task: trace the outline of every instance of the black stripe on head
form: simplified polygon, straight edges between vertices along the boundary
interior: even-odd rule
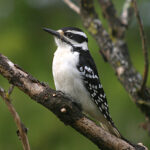
[[[79,34],[71,33],[73,32],[64,32],[64,35],[70,39],[71,39],[77,42],[78,43],[88,42],[88,38],[85,37]]]

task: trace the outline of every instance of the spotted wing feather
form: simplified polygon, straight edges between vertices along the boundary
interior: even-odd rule
[[[109,110],[106,97],[102,86],[100,82],[100,81],[96,67],[95,63],[94,63],[93,59],[90,54],[89,51],[83,51],[79,56],[79,65],[77,67],[79,71],[80,71],[84,81],[84,84],[87,90],[89,91],[91,98],[95,103],[98,107],[101,112],[104,116],[112,125],[114,124],[109,114]]]

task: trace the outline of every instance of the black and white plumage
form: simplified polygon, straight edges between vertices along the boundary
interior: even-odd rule
[[[109,111],[107,101],[102,85],[101,85],[97,70],[93,58],[92,58],[88,49],[88,39],[85,33],[81,30],[77,28],[73,27],[66,27],[56,31],[50,29],[44,28],[44,30],[54,35],[56,44],[58,48],[57,49],[54,55],[52,70],[53,68],[53,75],[56,88],[56,89],[61,91],[72,97],[78,103],[82,106],[83,111],[100,122],[102,126],[103,127],[110,132],[115,135],[119,137],[120,137],[120,133],[119,132],[114,125],[114,124],[109,114]]]

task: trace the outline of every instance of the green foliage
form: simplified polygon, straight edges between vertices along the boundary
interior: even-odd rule
[[[49,84],[51,88],[55,88],[53,81],[51,67],[53,55],[56,48],[52,36],[42,30],[42,27],[49,27],[53,29],[58,29],[65,26],[76,26],[81,28],[88,34],[86,30],[83,27],[79,16],[76,14],[61,1],[50,0],[50,1],[20,0],[0,0],[0,52],[38,79]],[[71,128],[66,126],[55,116],[49,111],[40,105],[31,100],[29,97],[16,88],[15,89],[12,95],[13,103],[23,122],[29,130],[28,135],[31,149],[36,150],[46,150],[50,149],[55,150],[84,150],[82,149],[94,150],[98,149],[95,145]],[[144,116],[130,99],[123,87],[118,81],[112,69],[108,63],[104,62],[103,58],[99,54],[97,45],[93,38],[89,35],[89,48],[96,62],[103,86],[105,90],[110,108],[111,116],[122,134],[129,139],[135,142],[141,142],[150,147],[150,139],[145,131],[139,128],[139,124],[145,120]],[[15,132],[17,129],[11,116],[6,106],[0,97],[0,150],[18,150],[22,149],[21,143],[18,138]],[[133,22],[126,35],[126,40],[129,44],[130,54],[135,67],[142,73],[144,64],[143,58],[141,50],[141,46],[137,24],[136,26]],[[6,89],[8,89],[8,82],[0,75],[0,85]],[[150,28],[148,25],[145,29],[148,37],[148,42],[150,39]],[[116,7],[120,11],[121,5],[119,0],[115,1]],[[147,84],[150,85],[150,79]],[[97,10],[100,10],[97,5]],[[146,2],[146,0],[142,2]]]

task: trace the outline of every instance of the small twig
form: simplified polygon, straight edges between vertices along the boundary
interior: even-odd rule
[[[130,22],[132,17],[134,13],[132,12],[134,12],[133,9],[132,4],[132,0],[126,0],[123,6],[123,8],[121,16],[122,23],[127,26],[129,25],[129,21]]]
[[[148,50],[146,42],[146,37],[144,32],[144,28],[142,23],[142,19],[141,19],[137,5],[136,0],[133,0],[133,5],[135,13],[139,26],[140,34],[142,42],[142,48],[144,56],[144,62],[145,60],[144,68],[143,79],[141,87],[141,93],[145,88],[148,76],[149,64],[148,54]]]
[[[22,123],[18,114],[13,106],[9,97],[13,90],[13,86],[12,85],[9,89],[8,93],[2,88],[0,86],[0,95],[5,102],[8,108],[8,109],[12,115],[17,126],[19,131],[19,134],[23,147],[24,150],[30,150],[30,147],[26,133],[24,125]]]
[[[80,14],[80,8],[72,2],[69,0],[63,0],[68,6],[78,14]]]

